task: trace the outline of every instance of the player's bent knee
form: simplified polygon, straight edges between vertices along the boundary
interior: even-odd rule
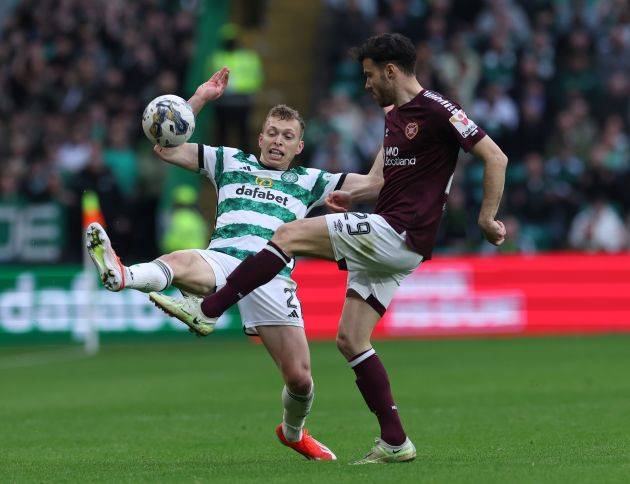
[[[338,349],[344,357],[349,358],[353,357],[352,351],[352,347],[349,337],[344,333],[338,333],[336,339],[336,344]]]
[[[176,274],[180,272],[185,271],[188,266],[192,263],[192,257],[189,251],[185,250],[181,250],[160,256],[159,259],[167,263]]]
[[[336,340],[337,348],[346,359],[349,360],[358,354],[364,351],[370,347],[370,342],[350,337],[347,333],[339,332],[337,335]]]
[[[289,255],[291,249],[291,245],[294,239],[295,229],[293,221],[292,223],[283,224],[277,229],[273,236],[272,241],[279,247]]]
[[[305,395],[310,393],[312,385],[312,379],[309,365],[304,364],[297,367],[286,370],[284,374],[285,383],[291,392],[300,395]]]

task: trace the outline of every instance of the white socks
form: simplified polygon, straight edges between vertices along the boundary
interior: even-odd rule
[[[285,386],[282,393],[282,400],[284,409],[282,427],[283,433],[286,439],[290,442],[296,442],[302,439],[302,429],[307,416],[310,411],[314,397],[314,385],[312,385],[309,395],[297,395],[293,393]]]
[[[125,268],[126,283],[125,287],[139,290],[143,292],[161,291],[170,286],[173,280],[174,273],[170,266],[160,259],[157,259],[152,262],[137,264]]]

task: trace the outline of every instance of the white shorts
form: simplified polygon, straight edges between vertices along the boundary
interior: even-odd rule
[[[237,303],[241,317],[244,331],[248,335],[257,335],[256,326],[277,325],[304,327],[301,306],[296,293],[297,285],[291,278],[278,275],[268,283],[259,287],[243,298]],[[241,263],[239,259],[218,251],[210,250],[195,249],[212,268],[215,275],[217,290],[225,285],[227,276]]]
[[[346,212],[325,215],[331,242],[336,260],[340,268],[348,270],[347,288],[356,292],[382,316],[391,301],[395,291],[405,277],[415,270],[422,261],[422,256],[407,247],[404,234],[397,233],[380,215]]]

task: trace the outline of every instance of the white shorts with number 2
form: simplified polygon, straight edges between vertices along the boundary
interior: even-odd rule
[[[282,325],[303,327],[302,309],[296,294],[297,284],[290,278],[278,275],[271,281],[259,287],[243,298],[237,303],[242,321],[244,332],[249,335],[257,335],[256,326],[271,325],[275,326]],[[197,251],[212,268],[215,275],[217,290],[225,285],[227,277],[242,261],[219,251],[198,249]]]

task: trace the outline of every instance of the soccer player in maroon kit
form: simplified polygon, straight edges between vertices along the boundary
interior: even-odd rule
[[[348,174],[343,188],[347,191],[330,193],[327,203],[336,213],[287,223],[279,228],[265,249],[243,261],[227,279],[225,286],[204,300],[201,311],[209,318],[217,318],[229,307],[254,289],[270,281],[296,255],[336,260],[340,268],[348,270],[347,294],[339,325],[337,345],[356,375],[356,383],[368,406],[378,419],[382,434],[370,452],[356,463],[397,462],[412,460],[416,455],[415,448],[403,429],[391,391],[387,373],[370,342],[372,330],[385,311],[401,281],[424,261],[430,259],[440,221],[447,199],[460,147],[484,160],[484,195],[477,223],[486,239],[497,246],[504,242],[506,232],[503,223],[495,219],[503,191],[507,157],[485,132],[466,116],[460,106],[437,93],[423,88],[415,77],[415,48],[410,40],[399,34],[383,34],[369,39],[353,51],[366,76],[365,87],[381,107],[393,106],[386,116],[383,146],[368,176]],[[374,214],[345,212],[351,203],[377,200]]]

